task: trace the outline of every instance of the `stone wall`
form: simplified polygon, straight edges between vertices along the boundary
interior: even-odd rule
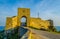
[[[47,29],[48,29],[49,23],[49,21],[43,20],[40,18],[31,18],[30,21],[30,26],[33,27],[40,29],[42,28]]]
[[[21,26],[21,21],[20,21],[22,17],[26,17],[27,19],[27,27],[30,26],[38,29],[45,28],[43,29],[48,29],[48,28],[50,25],[49,21],[45,20],[43,20],[40,18],[34,18],[30,17],[30,9],[28,8],[18,8],[18,15],[16,16],[11,17],[7,17],[6,22],[6,29],[8,29],[13,28],[17,26]]]
[[[6,20],[6,25],[5,30],[11,29],[12,27],[12,18],[11,17],[7,17]]]
[[[12,26],[13,28],[17,27],[17,16],[13,16],[12,19]]]

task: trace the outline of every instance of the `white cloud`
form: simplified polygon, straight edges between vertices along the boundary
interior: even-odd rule
[[[38,11],[40,13],[40,18],[42,18],[42,19],[52,19],[54,21],[54,24],[55,26],[60,26],[60,21],[59,21],[60,20],[60,15],[59,14],[60,14],[60,12],[59,9],[60,7],[59,7],[60,5],[55,5],[55,3],[56,1],[52,1],[52,0],[50,0],[47,2],[47,0],[42,1],[41,3],[40,2],[36,4],[33,10],[31,13],[33,17],[38,16],[37,14],[38,14]],[[56,3],[56,4],[59,4],[59,3]],[[35,15],[33,15],[35,13]],[[53,5],[52,4],[53,4]],[[58,11],[59,11],[59,12]],[[32,13],[33,13],[33,14]]]
[[[54,25],[59,26],[60,26],[60,20],[59,22],[60,16],[59,17],[60,12],[59,9],[60,11],[60,6],[59,8],[60,4],[59,6],[60,3],[59,2],[55,0],[56,1],[52,0],[44,0],[40,1],[35,4],[34,5],[34,0],[28,0],[30,1],[20,2],[20,1],[14,4],[12,5],[14,6],[7,4],[5,6],[5,4],[1,6],[0,7],[1,7],[0,10],[0,15],[1,13],[0,18],[1,18],[0,21],[0,25],[5,25],[6,17],[9,16],[13,16],[17,15],[18,9],[19,7],[24,8],[30,8],[31,10],[31,17],[38,17],[38,13],[40,13],[40,18],[45,19],[50,19],[54,20]],[[5,1],[4,3],[6,3]],[[56,3],[56,4],[55,5],[55,3]],[[3,20],[4,20],[4,21],[3,22]]]

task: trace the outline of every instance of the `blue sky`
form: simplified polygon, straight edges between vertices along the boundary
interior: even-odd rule
[[[54,25],[56,26],[60,26],[60,0],[0,0],[0,24],[1,26],[5,26],[6,21],[6,17],[9,17],[16,16],[18,11],[18,8],[30,8],[31,16],[32,17],[38,17],[38,13],[39,13],[39,17],[45,20],[50,19],[54,20]]]

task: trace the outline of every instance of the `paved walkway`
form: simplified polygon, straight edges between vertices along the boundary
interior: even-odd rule
[[[45,31],[43,31],[39,30],[31,29],[32,32],[36,33],[36,34],[41,36],[42,37],[50,39],[60,39],[60,34],[55,34]]]
[[[31,30],[32,33],[36,33],[35,34],[37,38],[39,35],[40,38],[38,39],[60,39],[60,34],[56,34],[45,31],[37,30],[26,27],[23,27],[29,30],[27,31]],[[29,35],[27,33],[22,37],[26,36],[25,37]]]

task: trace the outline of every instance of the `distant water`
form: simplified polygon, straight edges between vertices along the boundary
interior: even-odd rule
[[[58,30],[56,31],[60,31],[60,26],[55,26],[55,28]],[[4,30],[4,27],[6,26],[0,26],[0,31]]]
[[[0,31],[4,30],[4,26],[0,26]]]
[[[58,30],[56,31],[60,31],[60,26],[55,26],[55,28]]]

